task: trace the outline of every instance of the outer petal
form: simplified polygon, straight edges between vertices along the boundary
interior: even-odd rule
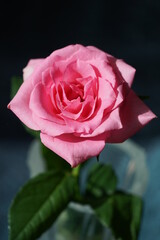
[[[69,126],[58,124],[52,121],[50,121],[46,119],[44,119],[40,117],[33,113],[32,117],[35,122],[36,122],[38,126],[41,130],[42,132],[52,136],[56,136],[66,133],[72,133],[73,131]]]
[[[54,51],[47,59],[48,59],[51,64],[55,63],[55,57],[57,61],[56,64],[56,66],[61,70],[59,71],[64,72],[66,68],[70,63],[78,60],[83,61],[90,64],[97,66],[95,63],[98,61],[100,66],[101,63],[102,65],[102,61],[107,61],[107,54],[104,52],[97,49],[97,51],[94,51],[88,47],[78,44],[74,44],[76,45],[70,45],[64,48]]]
[[[50,56],[50,57],[54,57],[55,55],[59,55],[57,56],[62,57],[61,59],[71,60],[71,61],[79,59],[80,60],[86,60],[86,61],[93,58],[100,59],[106,59],[106,55],[108,55],[104,52],[95,47],[89,46],[90,47],[86,47],[80,44],[73,44],[75,45],[70,45],[63,48],[57,50],[53,52]]]
[[[85,139],[81,138],[75,136],[70,134],[66,135],[62,135],[58,137],[52,137],[45,134],[41,133],[40,137],[43,144],[66,160],[72,167],[76,167],[77,165],[90,158],[91,157],[99,155],[99,154],[103,149],[105,145],[105,141],[100,138]]]
[[[134,77],[136,71],[135,68],[134,68],[126,63],[122,60],[121,59],[117,59],[116,62],[116,64],[123,77],[127,83],[128,83],[130,87],[131,86],[133,81]],[[114,57],[107,53],[105,53],[101,50],[97,48],[92,46],[88,46],[87,48],[97,53],[97,55],[101,56],[104,60],[106,56],[110,58],[114,58]]]
[[[85,48],[87,48],[92,51],[96,53],[97,55],[98,56],[102,56],[100,57],[105,59],[106,57],[107,56],[111,56],[111,55],[101,50],[96,47],[92,46],[88,46]]]
[[[67,65],[73,61],[77,60],[77,58],[80,59],[86,56],[86,51],[84,46],[80,45],[70,45],[68,46],[57,50],[50,54],[47,58],[43,59],[43,64],[42,64],[39,62],[34,69],[34,71],[32,71],[32,75],[29,74],[29,77],[27,77],[28,80],[28,78],[32,77],[32,80],[34,85],[36,84],[42,80],[42,72],[43,72],[47,69],[54,66],[55,69],[56,67],[58,71],[64,72]],[[88,59],[89,57],[87,53]],[[89,50],[88,51],[89,53]]]
[[[102,65],[106,65],[108,61],[107,56],[111,56],[101,51],[101,55],[99,50],[97,48],[98,52],[90,49],[79,44],[75,44],[77,45],[70,45],[64,48],[54,51],[51,55],[44,59],[43,64],[40,64],[36,65],[36,68],[32,75],[32,80],[34,84],[34,86],[37,82],[41,81],[42,76],[42,72],[46,70],[46,69],[54,66],[55,67],[61,72],[65,71],[67,66],[72,62],[79,60],[85,61],[85,62],[90,64],[93,66],[91,67],[96,66],[95,71],[100,73],[104,71],[104,74],[99,74],[99,76],[103,76],[105,78],[110,79],[112,76],[114,83],[115,81],[114,73],[112,73],[112,69],[107,70],[106,66],[102,66]]]
[[[130,87],[131,87],[134,77],[136,70],[136,69],[126,63],[122,60],[118,59],[116,62],[116,64],[123,77]]]
[[[49,57],[53,57],[58,56],[63,58],[61,59],[69,59],[71,56],[76,54],[77,55],[81,49],[85,48],[85,47],[79,44],[74,44],[76,45],[72,44],[74,45],[69,45],[63,48],[55,50],[56,51],[53,51]]]
[[[112,130],[117,130],[122,128],[121,120],[119,114],[119,108],[116,109],[110,113],[103,119],[101,124],[96,128],[95,129],[91,134],[85,134],[83,133],[78,136],[89,138],[87,137],[94,137],[104,133],[106,133],[107,139],[109,135]]]
[[[12,110],[20,120],[30,128],[34,130],[40,130],[36,123],[33,121],[32,116],[32,112],[29,107],[30,95],[33,89],[33,86],[31,81],[25,81],[21,86],[17,93],[10,103],[8,104],[8,108]]]
[[[120,143],[124,141],[133,135],[145,125],[149,122],[154,118],[156,118],[156,115],[150,111],[150,110],[136,95],[131,89],[130,92],[124,102],[124,105],[120,107],[120,117],[122,125],[122,129],[116,129],[110,132],[110,135],[106,142],[113,143]]]
[[[28,62],[27,66],[23,69],[23,79],[24,81],[29,78],[29,77],[33,72],[36,67],[41,63],[43,62],[43,59],[32,59]]]
[[[96,59],[94,59],[90,61],[92,65],[93,65],[96,70],[97,71],[99,72],[99,76],[104,79],[108,80],[112,85],[113,87],[117,87],[118,85],[122,84],[122,80],[121,79],[122,77],[117,79],[116,74],[113,70],[112,66],[110,65],[109,58],[104,59],[106,60]],[[111,57],[110,58],[111,60]]]

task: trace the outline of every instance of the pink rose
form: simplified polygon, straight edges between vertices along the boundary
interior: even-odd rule
[[[24,70],[24,81],[16,95],[8,106],[19,118],[25,124],[30,128],[36,130],[40,130],[40,135],[42,143],[66,160],[73,167],[93,156],[97,156],[103,149],[106,143],[120,143],[127,139],[155,117],[148,107],[141,101],[131,89],[132,82],[135,74],[135,69],[124,62],[92,46],[85,47],[81,45],[71,45],[53,52],[50,56],[44,59],[30,60],[27,66]]]

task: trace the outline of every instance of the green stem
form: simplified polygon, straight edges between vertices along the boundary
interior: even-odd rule
[[[77,167],[73,168],[72,173],[72,174],[74,177],[78,177],[80,169],[80,163]]]

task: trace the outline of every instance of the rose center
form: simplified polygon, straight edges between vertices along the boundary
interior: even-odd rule
[[[84,95],[83,92],[84,91],[82,86],[79,84],[65,84],[64,90],[67,98],[70,102],[71,101],[75,99],[80,98],[82,102],[83,100],[84,102],[83,95]]]

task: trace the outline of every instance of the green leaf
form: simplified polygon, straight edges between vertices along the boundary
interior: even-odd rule
[[[25,125],[23,124],[24,127],[27,133],[29,133],[32,137],[39,138],[40,138],[40,131],[36,131],[29,128]]]
[[[95,209],[96,214],[102,223],[111,229],[115,237],[119,239],[126,240],[136,240],[138,235],[139,230],[142,211],[142,200],[137,196],[136,196],[129,194],[125,194],[121,192],[117,192],[117,193],[107,198],[105,202],[102,205]]]
[[[23,82],[23,79],[20,77],[15,77],[15,76],[11,78],[11,99],[15,96],[18,90]]]
[[[46,147],[42,144],[41,145],[41,149],[43,157],[44,157],[46,166],[48,170],[54,169],[57,170],[64,172],[70,172],[72,169],[69,163],[65,162],[67,161],[65,160],[55,153]],[[63,149],[62,150],[63,152]]]
[[[87,180],[87,187],[86,191],[92,194],[96,197],[100,197],[105,196],[109,194],[111,194],[115,191],[117,183],[117,179],[115,174],[111,166],[109,165],[101,164],[97,163],[92,168]]]
[[[34,178],[29,181],[20,191],[15,198],[10,209],[9,218],[10,240],[34,240],[38,238],[45,230],[49,228],[56,219],[63,209],[65,209],[74,194],[74,188],[77,184],[76,179],[71,175],[65,175],[56,171],[52,171],[41,174]]]

